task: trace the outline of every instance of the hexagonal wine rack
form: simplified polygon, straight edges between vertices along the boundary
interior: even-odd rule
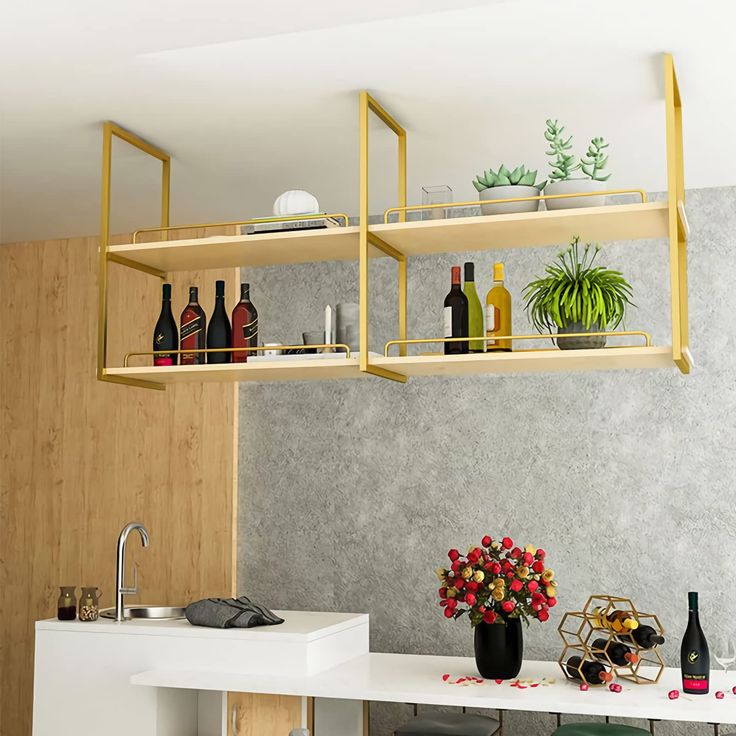
[[[557,629],[565,645],[558,661],[566,679],[581,680],[591,686],[601,685],[588,682],[582,671],[582,665],[586,662],[595,662],[603,664],[618,678],[640,684],[655,684],[661,678],[665,665],[656,645],[648,649],[641,647],[630,632],[616,632],[601,624],[601,619],[616,611],[623,611],[642,624],[650,625],[659,635],[664,635],[664,630],[656,614],[640,612],[629,598],[604,595],[596,595],[589,598],[582,611],[567,612]],[[637,658],[636,662],[625,665],[613,664],[607,648],[614,642],[625,644]],[[570,657],[577,655],[582,659],[578,670],[579,678],[574,678],[568,671],[566,663]],[[605,644],[596,648],[593,643],[599,639],[605,639]]]

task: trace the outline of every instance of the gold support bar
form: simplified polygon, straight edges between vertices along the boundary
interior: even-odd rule
[[[344,352],[346,359],[349,359],[351,355],[349,346],[346,344],[334,343],[323,343],[325,344],[303,345],[289,345],[269,346],[247,347],[223,348],[182,349],[172,350],[150,351],[137,351],[127,353],[124,358],[124,367],[129,367],[128,363],[131,357],[182,354],[250,352],[277,350],[308,349],[339,349]]]
[[[586,192],[536,196],[507,198],[491,200],[475,200],[453,203],[441,203],[393,207],[384,211],[384,224],[388,224],[390,215],[395,213],[399,213],[399,221],[405,221],[406,212],[429,209],[462,207],[475,206],[485,204],[499,204],[530,201],[541,201],[549,199],[562,199],[578,197],[609,196],[628,194],[636,194],[640,196],[642,203],[646,203],[648,199],[646,192],[640,189],[617,189],[592,192]]]
[[[108,253],[107,260],[129,268],[134,269],[159,278],[165,281],[167,277],[167,273],[153,267],[142,264],[114,253]]]
[[[99,250],[98,296],[98,329],[97,376],[98,380],[132,385],[144,388],[161,390],[166,389],[164,385],[132,378],[111,376],[107,374],[108,282],[108,263],[112,261],[164,278],[164,273],[118,257],[111,257],[109,251],[112,160],[112,140],[114,136],[162,162],[161,227],[168,227],[169,221],[170,193],[170,158],[168,154],[142,138],[110,121],[105,121],[103,127],[101,198],[101,224]]]
[[[685,197],[682,127],[682,105],[672,54],[664,55],[666,131],[668,198],[668,220],[670,255],[670,268],[673,360],[683,374],[690,373],[691,365],[688,359],[689,345],[687,263],[687,232],[681,221]]]
[[[600,332],[571,333],[552,335],[537,334],[533,335],[516,335],[481,337],[466,337],[403,339],[397,339],[386,342],[384,350],[384,357],[389,357],[390,347],[418,344],[466,342],[488,342],[498,340],[515,340],[562,339],[582,337],[605,336],[636,336],[643,337],[647,348],[651,346],[651,336],[645,331],[602,331]],[[630,346],[611,346],[603,349],[616,349],[620,347],[632,347]],[[555,350],[558,348],[548,348],[536,350]],[[524,350],[514,352],[528,352]],[[492,353],[497,351],[488,351]]]
[[[406,131],[384,108],[365,91],[361,91],[359,96],[360,162],[360,187],[359,191],[360,227],[359,239],[360,333],[360,370],[399,382],[405,383],[407,379],[404,375],[371,365],[368,357],[369,345],[368,335],[369,323],[369,246],[373,245],[396,260],[398,264],[399,296],[399,333],[402,338],[406,338],[407,318],[407,269],[405,256],[387,243],[369,232],[368,186],[369,182],[369,145],[368,136],[370,111],[374,113],[398,138],[398,179],[397,183],[399,208],[407,205]]]

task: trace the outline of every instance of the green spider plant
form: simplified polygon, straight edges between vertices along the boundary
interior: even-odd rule
[[[622,322],[627,306],[631,305],[632,289],[621,272],[593,265],[601,248],[587,243],[580,254],[579,237],[575,236],[569,248],[558,255],[557,262],[546,267],[546,276],[531,282],[524,288],[525,308],[532,324],[541,333],[552,332],[553,328],[565,328],[572,323],[582,323],[587,331],[595,324],[600,331],[613,330]]]

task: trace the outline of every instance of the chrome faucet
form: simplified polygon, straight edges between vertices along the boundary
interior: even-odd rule
[[[149,536],[147,530],[141,523],[135,522],[130,522],[122,530],[119,536],[117,546],[116,587],[115,620],[119,622],[125,621],[123,599],[125,595],[134,595],[138,593],[137,582],[137,566],[133,567],[133,583],[132,587],[126,587],[124,583],[125,569],[125,551],[127,538],[131,531],[137,530],[141,537],[142,546],[145,548],[149,545]]]

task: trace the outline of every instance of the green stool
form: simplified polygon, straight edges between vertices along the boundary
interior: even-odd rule
[[[601,723],[579,723],[577,724],[568,724],[561,726],[551,736],[650,736],[650,731],[626,725]]]

